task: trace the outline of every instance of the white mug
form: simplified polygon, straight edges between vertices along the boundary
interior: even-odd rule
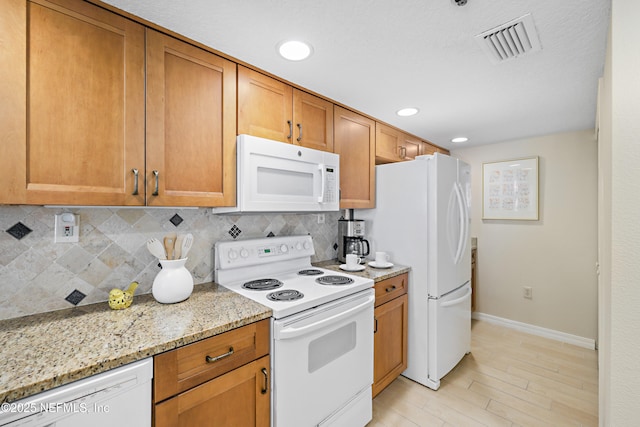
[[[376,264],[381,264],[379,265],[387,264],[389,261],[389,255],[385,252],[376,252],[375,255],[375,260]]]
[[[354,268],[358,266],[362,260],[357,254],[347,254],[345,258],[346,258],[346,264],[348,268]]]

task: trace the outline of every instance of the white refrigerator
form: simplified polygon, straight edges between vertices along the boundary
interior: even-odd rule
[[[358,210],[359,217],[365,220],[365,227],[372,249],[372,254],[377,251],[388,252],[391,262],[410,266],[408,290],[408,367],[403,375],[437,391],[442,377],[452,370],[470,349],[471,321],[471,279],[470,220],[470,168],[468,164],[446,155],[437,153],[429,156],[419,156],[414,160],[376,166],[376,209]]]

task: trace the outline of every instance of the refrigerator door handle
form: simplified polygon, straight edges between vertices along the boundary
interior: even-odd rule
[[[454,259],[454,263],[457,264],[459,263],[463,256],[464,251],[466,248],[466,243],[468,231],[467,216],[462,191],[459,184],[457,182],[454,187],[459,209],[460,217],[460,232],[458,244],[458,248]]]
[[[467,293],[463,296],[454,300],[445,302],[441,304],[441,307],[447,307],[459,304],[463,302],[471,296],[472,291],[470,287],[469,286]]]

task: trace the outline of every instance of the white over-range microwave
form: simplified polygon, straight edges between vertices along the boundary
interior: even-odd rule
[[[213,208],[213,213],[246,212],[318,212],[339,210],[339,155],[331,153],[248,135],[238,135],[237,140],[237,207]]]

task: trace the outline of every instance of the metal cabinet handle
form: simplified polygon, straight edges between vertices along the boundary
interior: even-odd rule
[[[287,120],[287,123],[289,127],[289,136],[288,134],[287,139],[291,139],[292,137],[293,130],[292,126],[292,122],[291,120]]]
[[[407,151],[405,146],[401,146],[400,149],[400,157],[403,159],[407,158],[406,157],[406,153]]]
[[[158,196],[159,194],[159,173],[157,170],[153,170],[153,174],[155,178],[155,186],[154,190],[152,194],[154,196]]]
[[[138,195],[139,193],[139,188],[138,183],[139,173],[138,169],[134,168],[133,167],[132,172],[133,172],[135,181],[134,182],[134,188],[132,194],[133,195]]]
[[[299,130],[299,138],[298,136],[297,140],[299,143],[302,139],[303,135],[302,128],[302,124],[300,123],[298,123],[297,126]]]
[[[390,287],[386,288],[386,292],[391,292],[395,290],[397,288],[395,287],[397,286],[393,285]]]
[[[262,368],[261,371],[264,376],[264,386],[261,391],[261,394],[266,394],[268,390],[268,373],[266,368]]]
[[[374,318],[374,333],[377,333],[378,325],[378,320],[375,316]]]
[[[213,357],[208,355],[206,357],[206,362],[209,363],[213,363],[224,358],[231,356],[234,352],[234,351],[233,347],[230,347],[228,352],[218,356]]]

